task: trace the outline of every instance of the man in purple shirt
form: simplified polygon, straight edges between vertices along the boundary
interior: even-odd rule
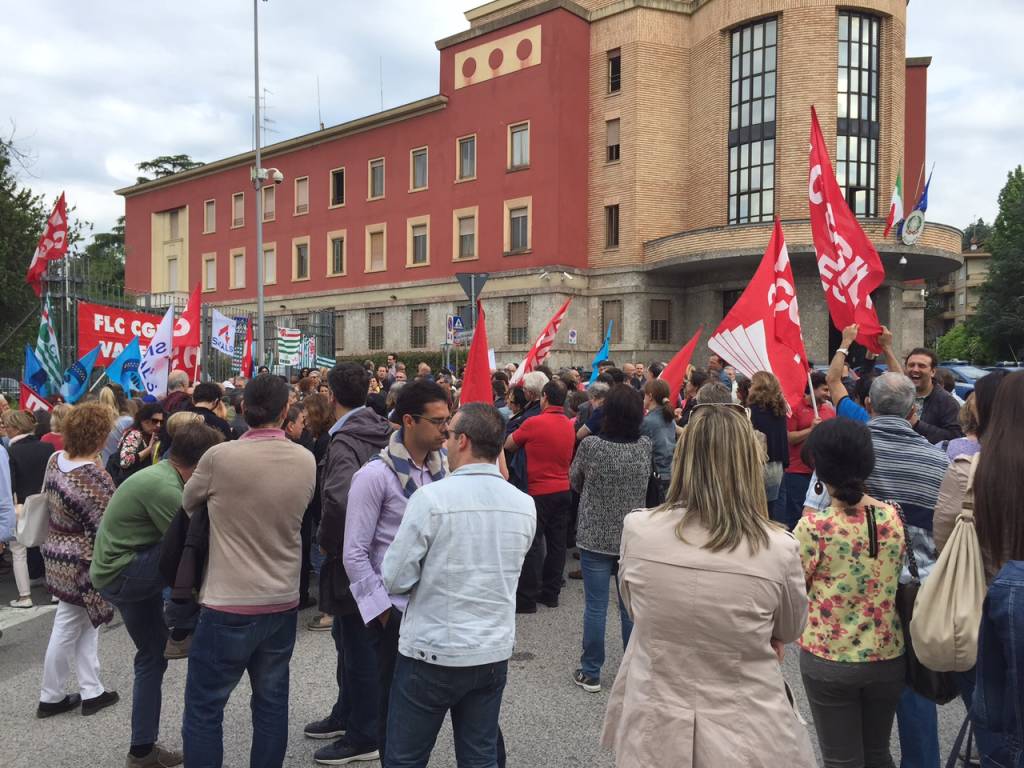
[[[388,702],[398,652],[399,628],[408,600],[408,595],[389,595],[381,575],[382,563],[403,518],[408,498],[421,486],[442,478],[447,472],[447,458],[442,448],[447,438],[450,413],[446,392],[437,384],[423,378],[403,387],[396,403],[393,418],[403,426],[392,436],[388,446],[353,475],[348,499],[342,560],[361,618],[368,627],[375,650],[380,681],[378,708],[378,744],[380,755],[384,760]]]

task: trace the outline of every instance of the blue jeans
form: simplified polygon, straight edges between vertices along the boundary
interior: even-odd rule
[[[279,613],[259,615],[232,614],[202,607],[190,651],[182,728],[185,764],[192,768],[220,768],[223,761],[223,713],[225,705],[244,672],[248,672],[252,689],[251,704],[253,727],[253,737],[250,754],[250,768],[280,768],[284,761],[288,737],[289,668],[296,635],[297,613],[295,609]]]
[[[917,694],[909,687],[905,687],[897,707],[897,721],[901,752],[901,768],[939,768],[939,748],[937,728],[937,709],[935,703]]]
[[[602,554],[580,549],[581,565],[585,598],[585,603],[581,665],[583,673],[588,677],[598,679],[605,659],[605,634],[609,595],[609,583],[614,568],[618,561],[616,556]],[[619,592],[618,600],[620,612],[623,647],[627,647],[633,624],[626,611]],[[618,594],[618,579],[616,575],[616,586]]]
[[[369,631],[357,612],[333,619],[332,632],[338,654],[338,671],[339,697],[331,712],[331,720],[344,726],[346,730],[346,742],[357,748],[371,750],[378,747],[378,728],[379,684],[377,670],[376,654],[371,642]]]
[[[499,712],[507,675],[507,661],[468,667],[447,667],[430,664],[398,655],[389,706],[387,748],[383,764],[384,768],[425,768],[447,712],[451,712],[456,757],[458,768],[495,768],[498,764],[497,745]]]
[[[776,515],[773,519],[786,525],[788,529],[792,531],[800,520],[811,477],[811,475],[798,474],[786,472],[783,477],[782,490],[774,508]],[[785,503],[781,504],[784,495]]]
[[[128,632],[137,650],[134,659],[134,671],[131,728],[131,746],[153,744],[158,740],[162,697],[162,680],[167,667],[164,651],[169,632],[163,620],[163,581],[159,571],[160,546],[156,545],[137,554],[128,566],[109,584],[99,591],[102,596],[118,608]]]

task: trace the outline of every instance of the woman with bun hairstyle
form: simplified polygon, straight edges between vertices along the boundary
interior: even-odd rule
[[[663,502],[667,494],[671,478],[673,456],[677,437],[674,410],[669,400],[670,391],[667,383],[659,378],[647,381],[643,388],[645,416],[641,425],[641,433],[651,439],[653,445],[652,468],[657,477],[658,490],[658,503]]]
[[[801,455],[831,494],[832,504],[821,512],[805,513],[793,531],[800,545],[809,603],[808,623],[800,640],[800,669],[826,768],[857,765],[892,766],[889,745],[896,708],[906,683],[902,626],[895,607],[896,591],[905,556],[904,529],[897,508],[866,495],[865,482],[876,466],[871,434],[866,424],[839,417],[821,423],[809,436]]]

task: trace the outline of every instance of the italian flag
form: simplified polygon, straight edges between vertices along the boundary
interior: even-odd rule
[[[903,206],[903,194],[901,173],[898,174],[891,200],[890,208],[883,237],[888,237],[893,224],[904,219]]]

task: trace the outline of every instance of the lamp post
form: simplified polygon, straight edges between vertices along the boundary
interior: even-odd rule
[[[258,37],[258,0],[253,0],[254,14],[254,125],[255,163],[253,174],[253,182],[256,200],[256,211],[257,309],[257,366],[264,366],[265,350],[264,327],[264,271],[262,205],[262,186],[267,173],[261,166],[260,105]]]

